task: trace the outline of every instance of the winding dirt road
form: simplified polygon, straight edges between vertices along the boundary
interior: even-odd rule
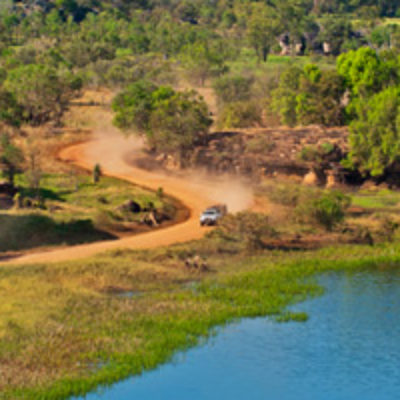
[[[24,255],[4,261],[1,263],[21,264],[42,263],[81,259],[102,252],[117,248],[148,249],[188,241],[202,237],[207,230],[199,226],[199,214],[216,199],[209,195],[208,192],[212,192],[206,183],[201,183],[187,179],[174,176],[168,176],[160,172],[151,172],[129,165],[124,159],[123,154],[136,145],[126,140],[120,135],[111,134],[102,136],[97,139],[65,148],[59,154],[59,158],[68,163],[90,170],[97,163],[101,164],[104,174],[128,181],[135,184],[154,190],[160,187],[164,189],[165,194],[176,198],[190,210],[190,217],[184,222],[161,229],[116,240],[104,241],[34,253]]]

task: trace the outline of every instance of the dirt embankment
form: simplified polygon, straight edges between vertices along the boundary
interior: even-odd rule
[[[4,262],[19,264],[73,260],[91,256],[104,251],[121,248],[148,249],[197,239],[203,236],[208,230],[199,226],[199,215],[207,207],[216,202],[224,201],[233,212],[248,207],[252,202],[252,192],[243,184],[232,179],[212,178],[208,176],[199,177],[193,174],[178,176],[169,176],[162,172],[144,170],[127,163],[125,155],[129,153],[131,160],[141,156],[141,143],[134,139],[126,139],[108,124],[108,128],[94,132],[94,140],[68,147],[59,152],[59,158],[68,163],[90,170],[99,162],[105,174],[154,190],[162,187],[165,194],[178,199],[189,211],[189,216],[184,222],[158,230],[116,240],[104,241],[24,255]]]

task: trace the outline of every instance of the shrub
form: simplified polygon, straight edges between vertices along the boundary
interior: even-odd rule
[[[301,150],[299,154],[299,159],[303,161],[314,162],[314,161],[318,161],[320,158],[320,154],[317,148],[313,146],[304,146]]]
[[[263,187],[263,191],[267,196],[269,200],[273,203],[282,205],[288,207],[295,207],[305,199],[312,197],[315,197],[315,193],[317,189],[306,187],[301,185],[289,184],[274,184],[276,183]]]
[[[350,205],[351,198],[338,191],[337,191],[323,193],[323,194],[300,203],[296,210],[299,219],[305,222],[313,223],[321,226],[330,231],[339,223],[343,221],[345,216],[345,211]]]
[[[275,149],[276,145],[273,141],[265,137],[261,136],[257,136],[249,140],[246,144],[246,150],[250,152],[257,153],[269,153]]]
[[[156,194],[157,198],[161,200],[164,196],[164,191],[163,187],[159,187],[156,192]]]
[[[262,110],[260,106],[254,102],[236,102],[232,103],[229,103],[224,106],[221,111],[218,122],[218,125],[221,129],[226,128],[226,129],[233,128],[242,128],[260,125],[262,121]]]
[[[99,182],[102,175],[102,170],[100,165],[98,164],[96,164],[93,169],[93,181],[95,184]]]
[[[335,149],[335,145],[329,142],[324,142],[317,147],[315,146],[304,146],[298,155],[298,158],[303,161],[314,162],[322,162],[323,158],[331,154]]]
[[[232,76],[223,76],[215,81],[213,87],[217,97],[219,105],[220,104],[242,101],[248,101],[251,97],[252,93],[252,86],[254,82],[254,77]]]
[[[378,238],[382,241],[388,242],[392,242],[399,227],[399,224],[389,217],[385,216],[380,221],[377,233]]]
[[[262,238],[267,237],[276,236],[276,231],[271,227],[267,216],[263,214],[246,211],[237,213],[236,215],[229,214],[222,219],[216,231],[219,236],[227,240],[233,240],[244,244],[244,246],[247,250],[251,250],[263,248],[264,244]]]

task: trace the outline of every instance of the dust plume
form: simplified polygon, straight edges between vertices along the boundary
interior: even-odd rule
[[[253,203],[253,191],[250,184],[246,183],[236,176],[212,174],[195,170],[170,172],[158,170],[153,170],[153,175],[159,176],[159,186],[165,185],[164,189],[167,194],[170,186],[179,184],[182,188],[187,188],[201,197],[209,200],[209,206],[222,203],[227,205],[229,212],[237,212],[251,207]],[[132,175],[132,167],[137,159],[143,156],[144,141],[139,137],[134,135],[126,136],[120,130],[113,126],[111,113],[100,110],[94,114],[93,129],[93,139],[86,148],[86,154],[87,158],[94,161],[110,174],[127,174]]]
[[[92,122],[93,126],[93,139],[87,147],[85,151],[88,158],[94,160],[110,173],[124,173],[128,171],[127,165],[124,158],[128,152],[131,153],[139,152],[143,149],[144,145],[143,139],[134,135],[125,135],[117,128],[112,123],[112,114],[108,112],[102,112],[100,110],[94,114],[95,120]]]
[[[180,175],[193,184],[196,184],[202,192],[202,195],[206,195],[210,202],[210,206],[217,204],[226,204],[229,212],[235,213],[252,207],[254,200],[254,195],[252,185],[241,178],[237,176],[225,174],[213,174],[201,171],[191,171]]]
[[[253,195],[253,191],[249,184],[244,183],[237,178],[232,177],[228,180],[220,181],[217,177],[217,185],[214,184],[211,191],[210,196],[213,200],[214,198],[216,202],[226,204],[229,212],[235,213],[249,208],[252,206],[254,197]]]

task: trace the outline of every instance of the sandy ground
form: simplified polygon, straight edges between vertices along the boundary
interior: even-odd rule
[[[126,139],[118,132],[109,129],[94,134],[95,140],[71,146],[64,149],[59,153],[59,158],[66,162],[91,170],[96,163],[100,164],[104,174],[128,181],[147,188],[155,190],[162,186],[165,194],[172,196],[180,200],[190,211],[190,217],[184,222],[158,230],[116,240],[105,241],[40,252],[35,252],[5,261],[3,263],[21,264],[51,262],[80,259],[105,251],[124,248],[135,249],[149,249],[188,241],[200,238],[207,232],[207,228],[199,227],[199,216],[204,209],[215,203],[225,201],[232,212],[249,207],[252,202],[252,193],[244,184],[225,177],[220,179],[194,175],[180,176],[169,176],[162,172],[147,171],[128,164],[125,160],[128,151],[130,160],[133,152],[140,158],[141,146],[137,139]]]

